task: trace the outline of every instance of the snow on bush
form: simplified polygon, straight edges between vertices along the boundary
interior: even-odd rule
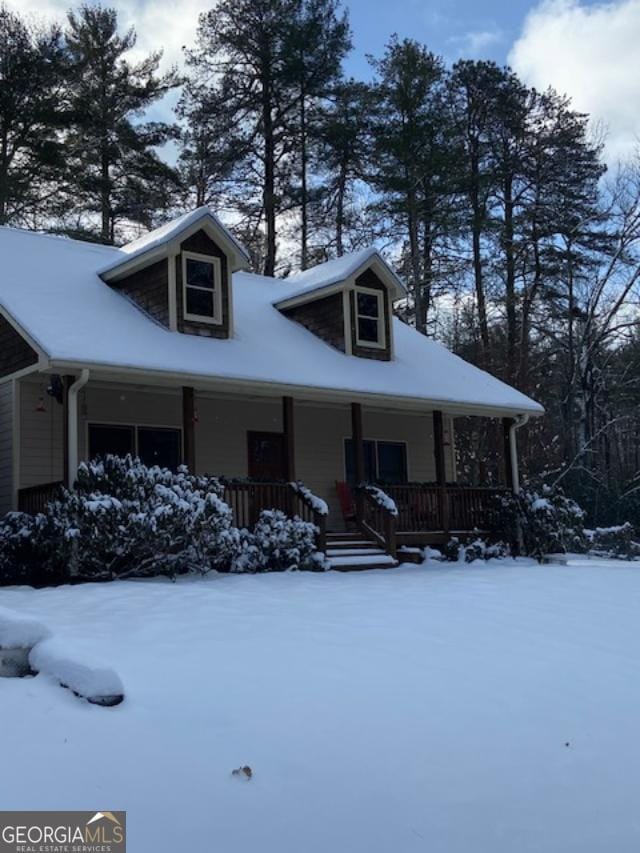
[[[640,542],[633,525],[627,522],[621,525],[604,528],[599,527],[585,531],[590,547],[590,552],[595,556],[630,560],[640,557]]]
[[[64,490],[59,499],[50,503],[44,513],[33,516],[11,512],[0,525],[0,582],[22,582],[40,585],[73,579],[96,580],[163,574],[172,577],[188,570],[205,572],[211,569],[229,569],[239,549],[239,531],[234,527],[231,508],[221,499],[222,486],[215,479],[191,475],[183,467],[176,473],[157,467],[147,467],[131,457],[108,457],[80,466],[74,490]]]
[[[469,563],[478,560],[500,559],[510,556],[511,551],[509,545],[503,542],[488,543],[480,537],[469,543],[462,544],[457,537],[453,537],[442,547],[442,555],[444,559],[450,562],[465,562]]]
[[[518,495],[511,494],[500,497],[499,527],[503,531],[508,531],[514,540],[521,539],[525,555],[541,559],[548,553],[585,552],[588,548],[588,541],[584,528],[584,511],[559,488],[553,488],[545,485],[539,490],[523,490]]]
[[[317,529],[312,523],[304,521],[297,517],[290,519],[281,510],[263,510],[252,532],[242,531],[242,549],[232,568],[238,572],[252,572],[283,571],[295,569],[324,570],[324,556],[317,552],[315,544]]]

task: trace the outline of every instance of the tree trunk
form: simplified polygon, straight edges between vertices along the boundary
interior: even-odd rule
[[[485,367],[489,359],[489,334],[483,276],[483,271],[481,247],[481,241],[483,222],[483,212],[480,200],[480,182],[479,165],[477,151],[472,150],[470,161],[471,181],[472,232],[473,271],[481,342],[483,354],[483,360]]]
[[[516,374],[517,331],[516,308],[515,268],[514,247],[514,229],[513,218],[514,206],[512,193],[513,187],[512,175],[508,174],[505,178],[503,187],[504,195],[504,217],[503,246],[505,257],[505,306],[507,322],[507,378],[512,383]]]
[[[262,110],[264,133],[264,170],[263,207],[265,216],[266,236],[266,250],[264,268],[264,275],[271,276],[275,275],[276,253],[276,209],[275,186],[275,146],[272,107],[271,81],[268,72],[263,84],[262,101]]]
[[[307,142],[306,113],[306,94],[304,86],[302,84],[300,96],[300,130],[301,162],[301,269],[305,270],[308,266],[308,199],[307,176],[308,163]]]

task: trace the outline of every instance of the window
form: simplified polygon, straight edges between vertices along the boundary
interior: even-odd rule
[[[381,291],[356,287],[355,292],[356,334],[356,345],[365,347],[382,348],[386,347],[384,319],[384,300],[385,294]]]
[[[165,467],[176,470],[181,461],[181,430],[172,428],[125,425],[90,424],[88,428],[89,459],[110,454],[124,456],[130,453],[138,456],[145,465]]]
[[[159,428],[139,427],[137,431],[138,435],[138,455],[143,463],[148,466],[156,465],[176,470],[181,461],[181,435],[180,430],[167,428]]]
[[[383,483],[407,483],[407,461],[406,444],[402,442],[395,442],[364,440],[365,464],[365,480],[369,482],[379,481]],[[352,439],[348,438],[345,441],[345,472],[347,483],[356,484],[355,467],[355,453]]]
[[[135,453],[135,430],[133,426],[105,425],[90,424],[89,429],[89,459],[110,454],[124,456]]]
[[[221,267],[219,258],[186,252],[182,253],[183,304],[184,319],[217,324],[222,324]]]

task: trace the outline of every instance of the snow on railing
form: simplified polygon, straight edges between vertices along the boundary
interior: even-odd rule
[[[299,482],[291,482],[290,486],[295,493],[300,496],[315,513],[322,516],[327,516],[329,513],[329,509],[327,503],[322,499],[316,495],[306,486],[302,482],[298,481]]]

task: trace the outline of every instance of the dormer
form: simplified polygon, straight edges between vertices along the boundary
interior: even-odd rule
[[[284,283],[288,288],[288,293],[273,304],[286,316],[304,326],[319,337],[346,354],[364,358],[387,361],[393,359],[393,301],[406,296],[406,288],[375,248],[370,248],[314,267],[288,279]]]
[[[249,258],[245,250],[207,207],[202,207],[173,221],[126,245],[119,250],[119,257],[100,273],[102,279],[131,300],[156,321],[172,331],[208,337],[227,338],[233,336],[233,306],[232,273],[247,267]]]

